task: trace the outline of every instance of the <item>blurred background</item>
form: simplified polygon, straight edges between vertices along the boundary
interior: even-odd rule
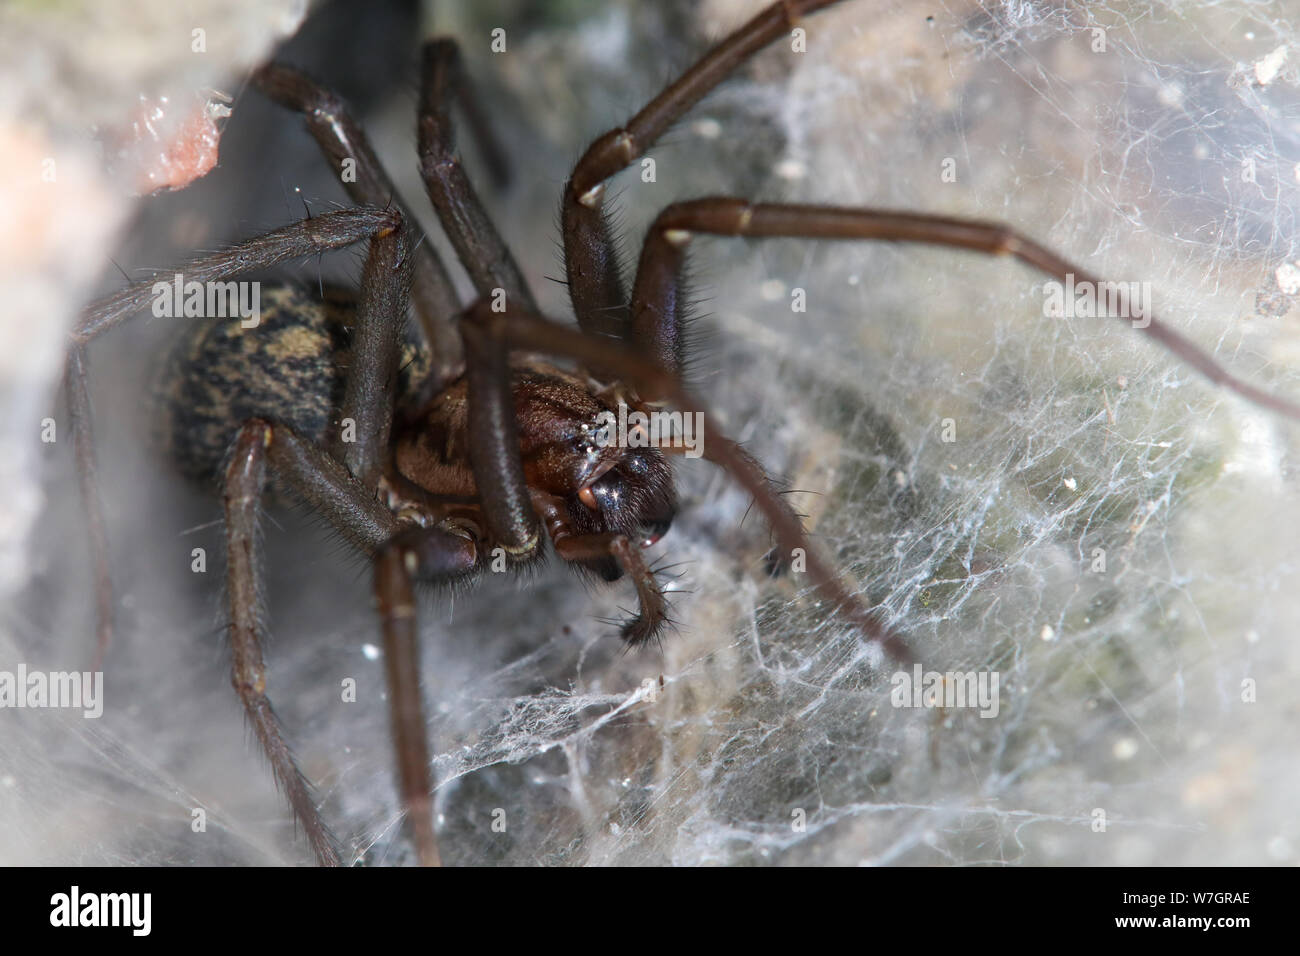
[[[683,515],[654,553],[676,567],[675,633],[657,650],[624,653],[607,619],[634,600],[629,587],[590,589],[559,565],[420,609],[443,854],[453,864],[1296,864],[1297,571],[1294,427],[1223,394],[1119,321],[1044,319],[1042,278],[1010,262],[917,247],[701,239],[692,249],[700,311],[694,380],[728,429],[792,488],[820,543],[934,670],[997,670],[1002,692],[999,716],[891,708],[888,665],[792,580],[772,582],[761,571],[770,539],[743,496],[701,462],[679,467]],[[716,40],[765,5],[757,0],[388,3],[8,4],[0,21],[0,203],[10,212],[0,236],[0,383],[7,454],[0,457],[0,668],[86,669],[94,646],[89,560],[58,379],[62,338],[87,300],[190,256],[348,201],[299,119],[245,89],[248,71],[271,56],[306,69],[349,99],[408,203],[426,213],[414,146],[417,38],[454,35],[514,165],[511,187],[493,192],[471,139],[460,135],[467,167],[549,315],[569,317],[555,227],[561,186],[588,141],[626,118]],[[1247,380],[1298,397],[1295,210],[1300,207],[1300,52],[1295,15],[1242,0],[1203,4],[851,0],[807,19],[807,54],[778,42],[688,115],[655,150],[656,182],[629,171],[614,183],[629,255],[667,202],[707,194],[913,209],[1007,221],[1104,278],[1152,283],[1155,311]],[[91,345],[92,398],[118,609],[101,720],[52,711],[0,711],[0,863],[310,863],[231,691],[223,637],[220,503],[185,487],[150,450],[149,383],[174,325],[145,315]],[[272,630],[269,693],[351,859],[377,866],[411,861],[399,821],[368,569],[309,514],[275,511],[264,522]],[[183,190],[135,199],[140,162],[111,145],[129,139],[140,96],[228,103],[216,169]],[[304,284],[357,281],[361,255],[354,249],[282,270]],[[454,260],[430,213],[422,223],[448,263]],[[37,439],[46,415],[61,428],[52,446]],[[190,572],[194,547],[209,553],[207,574]],[[357,702],[340,701],[344,678],[358,681]],[[207,832],[191,832],[193,808],[206,809]]]

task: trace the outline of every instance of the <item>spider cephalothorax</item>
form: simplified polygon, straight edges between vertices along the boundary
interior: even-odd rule
[[[1098,281],[1024,235],[998,224],[901,211],[752,202],[731,196],[671,203],[650,226],[629,291],[619,266],[604,204],[606,182],[647,152],[671,124],[756,51],[782,37],[815,29],[804,17],[836,0],[785,0],[768,7],[724,40],[625,124],[598,138],[577,163],[561,197],[565,274],[578,329],[540,317],[527,282],[477,199],[454,150],[449,107],[459,101],[481,134],[486,129],[465,84],[455,43],[440,39],[425,46],[419,127],[420,169],[430,198],[477,295],[473,304],[460,303],[431,243],[415,241],[406,210],[360,128],[337,96],[295,70],[273,64],[257,72],[253,84],[265,95],[301,114],[330,161],[354,172],[342,180],[358,206],[309,218],[184,265],[176,281],[214,282],[361,242],[367,246],[359,296],[270,289],[262,319],[246,328],[230,320],[188,333],[165,368],[163,435],[185,473],[221,488],[226,528],[232,683],[320,863],[340,863],[339,851],[271,708],[262,653],[266,633],[257,529],[259,509],[271,485],[305,502],[372,562],[374,596],[382,629],[401,797],[421,861],[436,864],[427,730],[420,691],[414,582],[459,582],[479,572],[522,567],[539,559],[549,539],[558,558],[609,581],[626,577],[636,589],[639,610],[621,633],[632,644],[654,637],[667,620],[664,596],[642,550],[668,530],[677,506],[669,460],[640,423],[610,441],[607,424],[668,409],[694,416],[709,433],[697,454],[724,469],[749,493],[779,539],[771,567],[798,567],[832,609],[896,659],[910,659],[910,648],[879,621],[820,555],[756,461],[714,427],[699,403],[683,386],[686,254],[694,235],[910,241],[1011,256],[1059,280]],[[150,278],[92,305],[75,332],[69,355],[69,400],[84,492],[94,489],[83,350],[89,340],[149,306],[155,284]],[[1300,419],[1300,407],[1238,381],[1183,336],[1147,315],[1141,331],[1220,384],[1265,407]],[[90,492],[90,536],[96,560],[101,653],[112,605],[101,520]]]
[[[535,359],[523,361],[512,367],[511,385],[519,451],[531,500],[553,541],[589,534],[620,534],[649,545],[665,534],[677,509],[671,466],[658,448],[627,448],[602,437],[602,415],[618,412],[594,381]],[[394,448],[395,479],[405,488],[439,498],[477,499],[478,492],[469,458],[468,382],[462,378],[454,382],[396,430]],[[575,562],[614,582],[622,576],[622,569],[608,556]]]

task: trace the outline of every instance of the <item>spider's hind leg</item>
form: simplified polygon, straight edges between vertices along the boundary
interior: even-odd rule
[[[373,547],[393,533],[395,523],[391,513],[366,493],[344,469],[315,445],[301,440],[288,428],[253,419],[240,429],[226,472],[223,490],[227,549],[228,629],[232,658],[232,682],[251,725],[271,765],[275,779],[289,801],[296,819],[302,824],[319,865],[340,864],[336,841],[321,817],[311,784],[299,769],[269,700],[262,648],[265,636],[263,575],[258,555],[257,522],[270,466],[280,478],[317,506],[338,527],[348,529],[354,538]]]
[[[67,357],[64,386],[73,439],[80,492],[87,520],[96,596],[96,646],[93,670],[99,670],[111,641],[113,606],[109,556],[103,512],[97,489],[97,471],[88,383],[87,343],[146,309],[156,296],[154,276],[134,283],[89,305],[72,333]],[[312,254],[349,245],[400,226],[401,218],[397,212],[366,207],[324,214],[245,241],[224,250],[192,260],[178,270],[191,282],[224,281],[234,276]]]
[[[357,424],[357,441],[335,440],[338,457],[296,434],[291,426],[253,417],[240,426],[224,481],[232,681],[279,784],[305,830],[320,864],[340,862],[334,840],[316,808],[311,786],[296,765],[267,696],[263,652],[263,586],[256,541],[257,518],[269,470],[363,552],[373,554],[398,531],[397,521],[376,493],[392,420],[400,333],[405,320],[411,264],[402,217],[396,209],[362,208],[325,214],[246,241],[224,251],[192,261],[178,271],[191,282],[223,282],[235,276],[310,254],[370,239],[352,344],[352,355],[340,411]],[[93,477],[93,453],[85,397],[83,343],[143,310],[155,295],[153,279],[135,283],[91,307],[72,337],[69,386],[81,472]],[[234,381],[225,382],[238,390],[238,374],[233,372]],[[94,486],[83,477],[83,491]]]
[[[64,376],[64,388],[73,441],[80,494],[87,523],[87,536],[91,554],[96,606],[96,644],[91,671],[100,671],[112,638],[113,622],[113,592],[103,508],[98,489],[97,469],[93,438],[93,430],[84,345],[74,343],[68,350]]]
[[[263,577],[257,555],[257,517],[269,473],[322,516],[362,551],[374,557],[374,593],[381,621],[400,797],[422,865],[440,864],[433,827],[431,764],[419,677],[418,637],[412,579],[449,581],[473,573],[478,563],[478,543],[464,534],[437,526],[402,525],[339,461],[286,426],[255,419],[242,426],[226,471],[225,494],[232,681],[280,786],[303,825],[320,865],[336,865],[340,862],[334,838],[321,819],[310,784],[298,768],[269,702],[262,648],[266,629],[262,619]]]

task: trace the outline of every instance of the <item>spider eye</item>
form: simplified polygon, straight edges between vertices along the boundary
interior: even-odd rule
[[[599,511],[599,505],[591,486],[585,486],[578,490],[578,496],[581,502],[589,509],[595,511]]]

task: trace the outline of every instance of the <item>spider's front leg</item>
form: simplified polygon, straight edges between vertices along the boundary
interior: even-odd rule
[[[498,315],[481,304],[460,319],[467,360],[469,422],[468,426],[469,456],[478,492],[479,507],[492,544],[500,545],[516,566],[526,564],[540,557],[542,519],[559,555],[565,561],[580,563],[610,557],[632,580],[638,592],[640,614],[622,627],[622,638],[635,645],[653,637],[667,621],[665,601],[639,546],[627,536],[618,533],[572,534],[561,509],[540,492],[531,491],[526,483],[511,387],[508,345]]]
[[[514,564],[522,564],[535,560],[540,553],[540,524],[525,477],[512,392],[508,355],[496,324],[478,320],[479,310],[471,310],[459,323],[465,345],[468,386],[468,452],[483,518],[491,541],[503,548]]]
[[[800,25],[801,18],[840,1],[836,0],[782,0],[767,7],[724,39],[620,128],[613,129],[594,140],[577,163],[564,190],[561,209],[565,266],[571,301],[580,327],[588,333],[627,339],[629,316],[617,247],[603,203],[606,181],[643,155],[673,123],[755,53]]]
[[[630,340],[641,351],[666,370],[677,371],[682,363],[683,286],[686,249],[694,233],[753,238],[776,237],[902,241],[921,243],[1015,258],[1052,278],[1100,287],[1108,284],[1004,224],[926,214],[864,208],[814,205],[757,203],[734,197],[712,197],[671,204],[654,221],[643,246],[632,297]],[[1214,382],[1259,406],[1300,421],[1300,404],[1272,394],[1233,376],[1206,351],[1157,318],[1148,314],[1137,330],[1158,342],[1170,353]],[[1115,315],[1124,322],[1132,313],[1122,283]]]

